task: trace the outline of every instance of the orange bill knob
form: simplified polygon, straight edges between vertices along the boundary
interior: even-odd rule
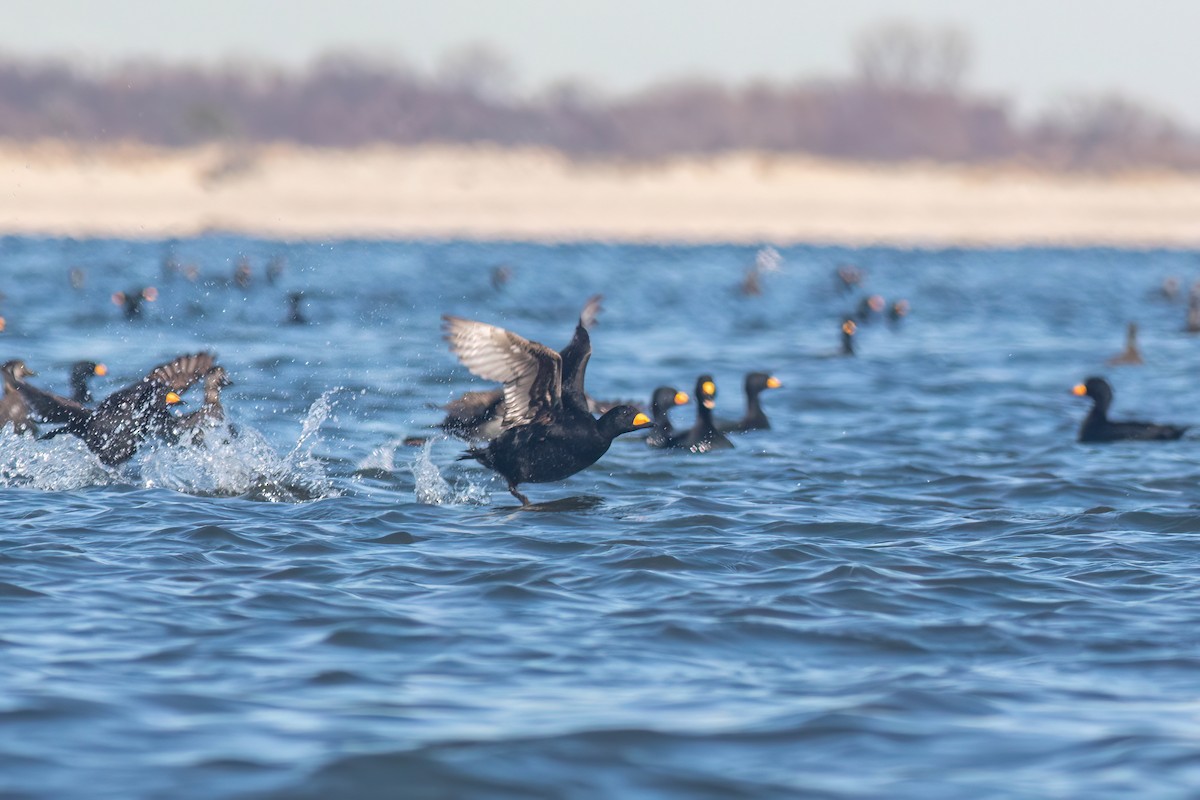
[[[674,399],[674,403],[677,405],[682,405],[687,403],[690,399],[688,394],[684,392],[676,392]]]
[[[1079,396],[1083,396],[1087,394],[1087,387],[1083,384],[1078,384],[1073,387],[1072,391],[1075,395]]]
[[[715,396],[716,390],[715,383],[712,381],[706,381],[700,386],[704,393],[710,396]]]
[[[636,427],[643,427],[652,424],[651,418],[644,413],[639,412],[634,418],[632,424]]]
[[[773,376],[769,376],[766,381],[766,387],[771,389],[780,388],[782,385],[781,381],[777,378]]]
[[[103,364],[96,364],[93,371],[95,376],[105,376],[107,373],[107,367]]]
[[[171,391],[166,394],[165,399],[167,405],[174,405],[182,402],[180,395],[173,391]]]

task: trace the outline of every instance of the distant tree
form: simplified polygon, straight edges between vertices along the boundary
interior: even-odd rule
[[[955,92],[960,89],[971,62],[971,45],[966,33],[954,27],[921,27],[902,20],[892,20],[873,24],[858,35],[853,47],[857,75],[860,81],[871,87],[894,90]]]
[[[1030,145],[1040,156],[1061,166],[1075,168],[1121,169],[1146,164],[1193,168],[1200,163],[1197,152],[1200,142],[1164,114],[1132,99],[1116,94],[1071,96],[1059,102],[1037,121],[1030,133]]]
[[[463,93],[482,100],[493,102],[510,101],[515,93],[517,75],[516,70],[508,56],[490,45],[482,43],[473,43],[449,50],[441,58],[436,74],[437,84],[444,89]]]

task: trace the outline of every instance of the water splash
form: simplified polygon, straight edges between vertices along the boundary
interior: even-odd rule
[[[151,448],[142,459],[142,482],[147,487],[157,486],[185,493],[209,496],[239,496],[271,502],[296,502],[338,495],[327,475],[324,463],[312,453],[320,441],[319,430],[334,408],[333,395],[341,389],[325,391],[311,406],[302,421],[301,433],[292,449],[282,458],[260,433],[251,428],[239,428],[236,433],[227,425],[208,429],[198,445]]]
[[[296,502],[338,495],[326,473],[325,464],[312,453],[319,441],[319,429],[333,410],[333,389],[322,394],[307,411],[296,443],[283,458],[257,430],[243,427],[236,431],[228,425],[207,429],[201,443],[172,445],[149,443],[142,448],[132,464],[115,470],[106,469],[78,438],[68,435],[45,441],[14,434],[9,427],[0,432],[0,487],[19,486],[52,491],[69,491],[89,486],[131,483],[148,488],[158,487],[201,496],[238,496],[273,502]]]
[[[27,487],[49,491],[68,491],[90,486],[115,483],[115,473],[104,468],[80,440],[72,436],[64,436],[46,441],[40,441],[31,436],[15,434],[11,427],[6,426],[0,432],[0,487]]]
[[[356,474],[388,474],[395,471],[395,455],[397,448],[405,444],[405,438],[395,438],[376,448],[356,465],[355,470]]]
[[[483,486],[478,486],[468,481],[464,481],[457,486],[452,486],[443,476],[431,457],[432,445],[435,440],[431,439],[424,443],[409,466],[415,480],[415,495],[418,503],[434,505],[457,505],[462,504],[483,505],[489,503],[489,494]]]

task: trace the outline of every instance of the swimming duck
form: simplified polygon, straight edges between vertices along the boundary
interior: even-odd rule
[[[1195,284],[1189,294],[1188,309],[1184,330],[1185,332],[1192,333],[1200,332],[1200,291],[1197,291],[1197,287]]]
[[[733,445],[727,437],[716,428],[713,419],[713,411],[715,407],[716,387],[713,378],[705,373],[697,379],[695,394],[697,405],[697,416],[693,426],[685,435],[675,438],[673,447],[687,449],[694,453],[702,453],[718,449],[732,449]]]
[[[136,320],[142,315],[142,301],[152,302],[156,301],[158,294],[156,287],[144,287],[124,292],[115,292],[111,298],[114,304],[122,307],[124,315],[127,320]]]
[[[80,438],[104,465],[115,466],[129,460],[146,438],[153,436],[172,438],[177,430],[177,418],[169,411],[170,407],[181,402],[180,394],[204,375],[213,365],[213,356],[207,352],[180,357],[155,368],[137,382],[114,393],[101,402],[92,410],[68,398],[61,397],[21,382],[17,383],[17,389],[28,405],[33,416],[47,423],[63,423],[61,427],[40,438],[48,439],[63,434],[72,434]]]
[[[843,264],[838,266],[835,272],[835,285],[839,291],[844,293],[856,290],[862,286],[865,276],[863,271],[858,267],[852,264]]]
[[[300,325],[307,324],[309,320],[305,316],[301,307],[304,297],[303,292],[298,291],[294,291],[287,294],[288,305],[289,311],[288,310],[287,323],[295,325]]]
[[[841,348],[840,355],[845,356],[855,356],[853,338],[857,331],[857,325],[853,319],[845,318],[841,325]]]
[[[37,376],[35,372],[29,369],[23,360],[11,360],[0,366],[0,375],[3,381],[3,394],[0,398],[0,430],[11,424],[16,434],[28,433],[37,436],[37,426],[30,416],[28,407],[18,390],[19,383],[29,376]]]
[[[1090,377],[1082,384],[1076,385],[1073,389],[1074,395],[1091,397],[1094,405],[1080,428],[1078,441],[1088,443],[1108,442],[1124,440],[1175,440],[1180,438],[1189,426],[1164,425],[1135,421],[1111,422],[1106,415],[1113,399],[1113,392],[1109,383],[1102,377]]]
[[[618,406],[597,419],[588,414],[584,383],[586,367],[591,354],[590,340],[582,319],[570,344],[561,354],[504,329],[483,323],[452,316],[443,316],[444,332],[451,350],[470,371],[482,378],[504,382],[501,433],[486,446],[468,449],[459,460],[475,460],[504,476],[511,494],[525,506],[530,502],[517,488],[522,483],[559,481],[595,463],[609,448],[615,436],[652,426],[651,418],[631,406]]]
[[[745,377],[744,389],[747,401],[746,413],[741,420],[734,422],[718,422],[716,427],[723,432],[743,432],[752,430],[769,429],[770,425],[760,403],[760,395],[764,390],[780,388],[782,385],[779,379],[764,372],[750,372]]]
[[[1142,365],[1144,362],[1137,343],[1138,326],[1134,321],[1127,324],[1127,332],[1125,349],[1119,354],[1107,360],[1107,364],[1111,366],[1130,365]]]
[[[888,309],[888,316],[889,322],[893,325],[897,325],[910,313],[911,309],[909,302],[904,299],[900,299],[891,304]]]
[[[878,315],[883,312],[886,305],[886,300],[880,295],[876,294],[863,297],[857,307],[856,314],[858,321],[862,323],[869,323]]]
[[[102,377],[107,374],[107,367],[103,364],[92,361],[78,361],[71,366],[69,382],[72,391],[71,399],[80,404],[90,404],[93,399],[90,389],[89,382],[92,377],[98,376]]]
[[[285,261],[284,257],[280,255],[276,255],[269,260],[264,270],[266,279],[269,285],[275,285],[282,277],[285,270]]]
[[[675,431],[667,413],[676,406],[686,404],[690,398],[685,392],[681,392],[672,387],[664,386],[653,390],[651,401],[651,417],[654,428],[646,439],[646,443],[649,447],[660,448],[674,447]]]

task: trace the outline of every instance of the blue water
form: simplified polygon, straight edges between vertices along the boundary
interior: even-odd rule
[[[1088,374],[1108,374],[1116,390],[1115,415],[1200,424],[1195,379],[1200,340],[1181,333],[1185,309],[1154,296],[1164,275],[1200,275],[1197,253],[1092,250],[922,251],[789,247],[758,298],[733,292],[755,248],[356,242],[293,244],[215,236],[172,242],[0,239],[2,357],[24,357],[46,387],[63,391],[68,363],[87,356],[110,365],[97,393],[111,391],[177,354],[211,347],[235,380],[225,404],[243,436],[194,448],[150,447],[119,473],[106,472],[69,437],[39,443],[0,437],[0,796],[21,798],[470,797],[1192,797],[1200,783],[1200,530],[1198,441],[1097,446],[1073,442],[1086,406],[1069,388]],[[557,348],[565,344],[584,298],[605,293],[588,380],[595,396],[643,398],[664,382],[689,391],[702,370],[716,375],[722,415],[739,416],[741,374],[767,368],[785,384],[764,399],[774,430],[737,438],[737,449],[692,457],[620,440],[596,466],[564,482],[523,487],[542,511],[518,511],[502,483],[476,464],[454,462],[462,444],[399,445],[439,418],[432,405],[479,384],[454,362],[440,338],[439,315],[449,312],[500,324]],[[838,319],[858,298],[836,292],[831,273],[844,260],[864,267],[868,290],[911,301],[913,314],[896,329],[880,321],[860,329],[857,359],[823,358],[838,347]],[[125,322],[108,295],[152,282],[161,292],[140,322]],[[1130,319],[1140,322],[1146,366],[1105,369]],[[281,326],[288,290],[305,290],[310,326]],[[168,247],[205,278],[162,280],[159,265]],[[226,280],[240,255],[255,264],[257,283],[244,292]],[[279,286],[264,286],[260,267],[275,254],[288,262]],[[497,292],[488,275],[499,263],[512,266],[514,280]],[[68,267],[86,271],[82,290],[68,287]]]

